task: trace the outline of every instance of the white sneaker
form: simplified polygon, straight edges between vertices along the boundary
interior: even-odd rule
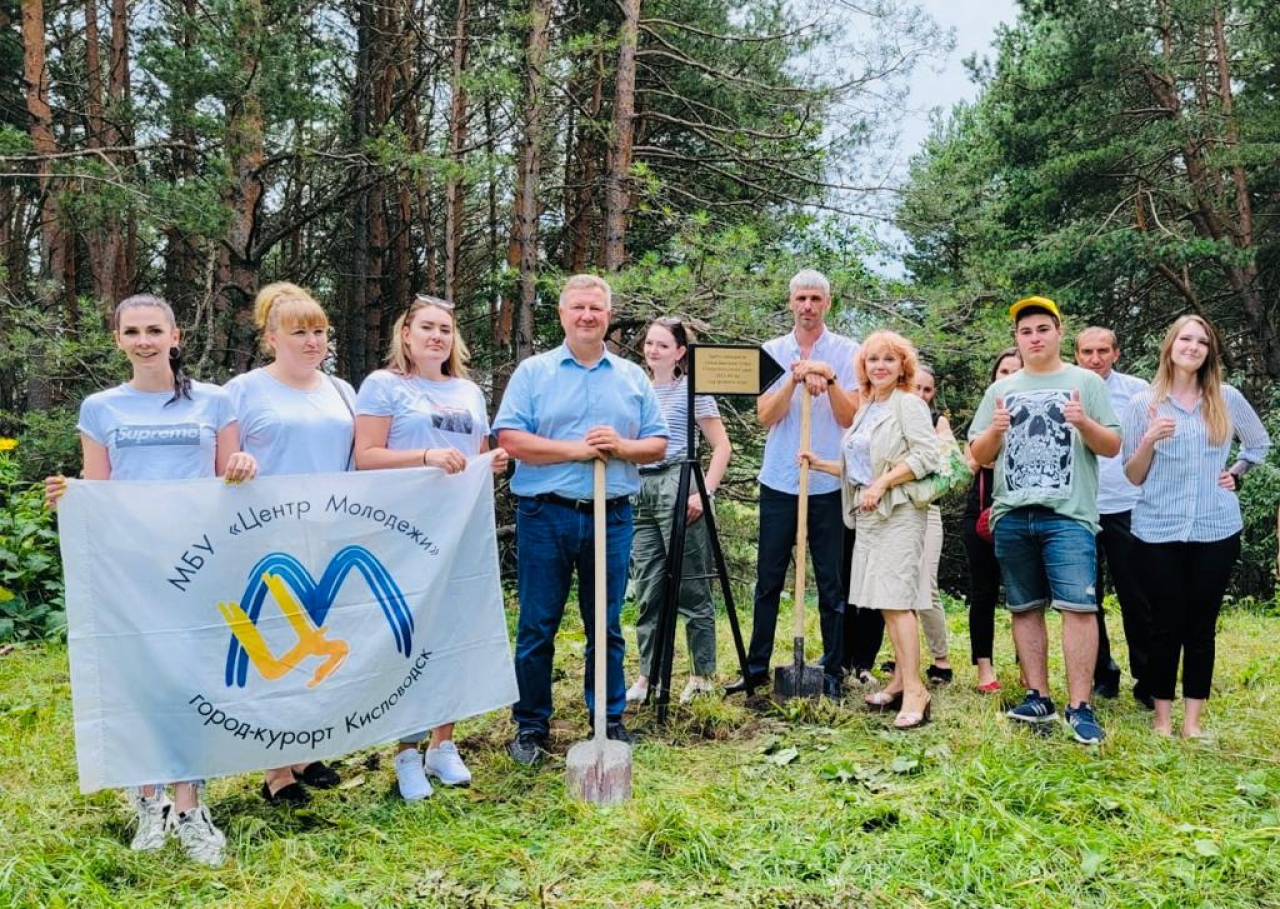
[[[407,801],[422,800],[432,795],[433,789],[424,772],[422,756],[415,748],[402,751],[396,755],[394,763],[400,795]]]
[[[679,698],[680,704],[687,704],[700,695],[715,692],[715,685],[710,679],[700,676],[690,676]]]
[[[424,772],[437,778],[446,786],[468,786],[472,779],[471,773],[464,763],[454,742],[447,739],[437,747],[427,749],[424,762]]]
[[[152,797],[144,797],[141,788],[130,790],[130,797],[136,811],[137,829],[130,845],[131,850],[144,852],[160,850],[164,846],[167,835],[167,821],[173,807],[162,788]]]
[[[169,811],[169,826],[173,829],[187,854],[192,860],[211,867],[223,865],[224,857],[225,836],[214,824],[207,808],[204,804],[200,804],[193,810],[181,815],[175,810]]]
[[[626,702],[631,703],[636,703],[643,702],[647,696],[648,692],[648,677],[640,676],[626,692],[625,697]]]

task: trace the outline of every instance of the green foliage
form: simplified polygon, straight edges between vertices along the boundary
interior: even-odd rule
[[[12,439],[0,439],[0,540],[0,641],[54,638],[64,634],[66,622],[62,573],[53,514],[45,508],[43,484],[27,482],[21,479],[14,451],[19,443]]]

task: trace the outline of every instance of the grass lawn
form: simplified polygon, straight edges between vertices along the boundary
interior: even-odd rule
[[[884,717],[861,710],[857,694],[842,704],[708,699],[675,711],[667,728],[656,727],[647,708],[629,721],[644,737],[634,752],[635,799],[606,810],[569,801],[564,790],[564,752],[586,732],[580,699],[582,634],[567,624],[561,640],[554,758],[533,771],[517,767],[503,753],[511,729],[504,713],[462,723],[458,739],[477,780],[470,789],[441,791],[425,802],[406,806],[394,794],[389,747],[343,760],[347,788],[318,794],[306,810],[270,809],[257,794],[258,776],[213,781],[206,798],[228,838],[228,862],[216,871],[190,864],[172,841],[160,855],[129,852],[129,813],[118,792],[77,793],[65,647],[24,647],[0,658],[0,906],[568,906],[739,907],[970,906],[1280,906],[1280,620],[1231,611],[1222,621],[1215,696],[1206,713],[1209,743],[1162,742],[1149,732],[1149,717],[1127,693],[1100,708],[1108,739],[1098,749],[1075,745],[1060,725],[1043,738],[1002,718],[998,700],[973,692],[963,612],[949,615],[957,681],[935,696],[933,724],[911,733],[893,732]],[[1009,697],[1016,682],[1006,623],[999,628],[997,657]],[[726,623],[721,623],[722,681],[736,674]],[[1056,662],[1055,694],[1061,695],[1061,666]]]

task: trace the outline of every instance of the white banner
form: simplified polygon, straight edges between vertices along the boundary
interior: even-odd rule
[[[503,608],[494,525],[491,457],[480,457],[458,476],[427,469],[263,478],[235,487],[218,480],[159,482],[73,482],[58,508],[65,568],[76,745],[81,791],[212,777],[333,757],[508,705],[518,697]]]

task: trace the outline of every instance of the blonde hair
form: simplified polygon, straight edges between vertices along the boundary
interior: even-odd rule
[[[1158,368],[1152,383],[1152,401],[1158,405],[1167,399],[1171,390],[1174,374],[1172,359],[1172,348],[1178,335],[1187,324],[1194,322],[1205,330],[1208,340],[1208,351],[1204,361],[1197,371],[1196,377],[1202,397],[1202,414],[1210,444],[1223,445],[1231,437],[1232,429],[1230,417],[1222,389],[1221,348],[1217,332],[1209,322],[1199,315],[1189,314],[1178,318],[1167,331],[1161,343]]]
[[[418,312],[430,306],[448,314],[453,324],[452,343],[448,360],[442,364],[442,373],[447,376],[468,379],[470,352],[458,329],[453,304],[440,298],[419,294],[393,325],[387,364],[392,371],[404,376],[411,376],[417,370],[404,342],[404,334]]]
[[[612,291],[609,283],[599,276],[587,274],[577,274],[567,279],[559,297],[558,305],[563,307],[570,291],[576,289],[597,289],[603,293],[605,300],[605,309],[611,309],[612,303]]]
[[[271,348],[266,338],[268,331],[289,330],[300,327],[306,329],[329,327],[330,322],[323,308],[308,291],[290,282],[274,282],[261,288],[255,297],[254,310],[254,323],[260,333],[260,348],[270,354]]]
[[[897,387],[908,392],[913,392],[915,375],[918,367],[918,356],[914,345],[904,337],[894,331],[882,330],[873,333],[865,339],[854,358],[854,362],[857,384],[864,395],[870,395],[872,390],[871,382],[866,372],[866,359],[871,351],[886,348],[898,357],[902,365]]]

